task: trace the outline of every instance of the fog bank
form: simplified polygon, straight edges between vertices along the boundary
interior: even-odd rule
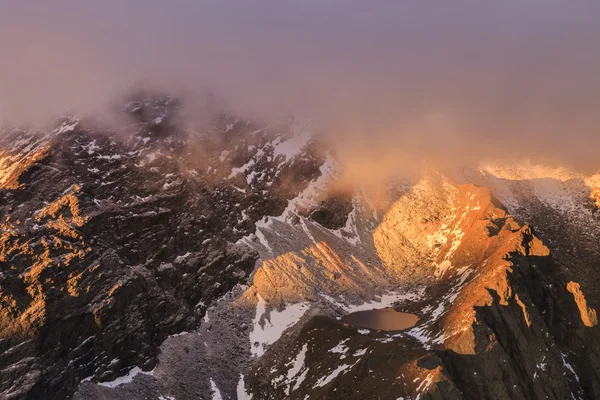
[[[239,112],[272,119],[293,113],[316,119],[350,163],[375,164],[384,169],[399,168],[424,159],[440,165],[475,162],[481,159],[527,157],[597,169],[596,152],[600,143],[600,79],[596,78],[600,67],[600,3],[596,1],[565,2],[556,0],[506,1],[490,4],[473,1],[391,2],[302,1],[297,3],[268,1],[247,2],[187,1],[120,1],[84,2],[71,0],[19,2],[0,0],[0,118],[5,121],[34,124],[64,112],[95,113],[131,87],[148,86],[178,93],[200,93],[209,89],[221,95]]]

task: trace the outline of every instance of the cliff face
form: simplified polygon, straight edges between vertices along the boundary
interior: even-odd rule
[[[458,185],[435,176],[418,184],[393,205],[373,233],[374,241],[386,269],[404,281],[416,276],[423,285],[420,293],[401,302],[396,308],[417,314],[420,318],[416,326],[404,332],[391,333],[347,327],[333,317],[315,316],[267,352],[253,367],[247,380],[254,394],[270,398],[371,398],[494,399],[595,398],[597,394],[598,329],[595,311],[590,309],[578,284],[567,280],[551,256],[550,251],[529,227],[512,218],[487,189],[470,185]]]
[[[132,367],[153,368],[160,344],[169,335],[197,327],[208,306],[238,283],[246,281],[259,256],[246,246],[235,245],[235,240],[254,231],[254,222],[273,212],[280,213],[286,202],[319,173],[317,161],[321,156],[316,147],[294,156],[275,154],[278,143],[283,143],[294,127],[286,124],[271,131],[225,117],[216,120],[215,127],[201,134],[179,128],[176,121],[180,112],[175,100],[157,97],[130,102],[123,110],[134,117],[127,133],[107,132],[91,121],[72,118],[62,121],[51,134],[13,130],[3,137],[1,157],[3,172],[0,200],[2,230],[0,244],[0,389],[6,398],[63,398],[73,393],[83,378],[106,381],[123,374]],[[262,175],[247,181],[233,174],[232,169],[243,164],[257,164]]]
[[[417,182],[404,182],[385,211],[376,208],[363,188],[340,191],[337,181],[343,168],[311,132],[311,127],[292,120],[270,127],[215,114],[211,126],[202,130],[186,125],[181,105],[169,96],[155,96],[135,99],[123,107],[129,125],[117,133],[94,120],[65,118],[49,134],[12,129],[2,137],[0,154],[0,355],[0,392],[7,399],[139,399],[146,398],[399,399],[579,399],[600,397],[598,315],[598,291],[594,283],[598,225],[593,178],[554,173],[551,178],[489,168],[465,173],[454,179],[432,172]],[[343,325],[341,317],[351,312],[388,306],[419,316],[415,326],[403,331],[380,331]]]

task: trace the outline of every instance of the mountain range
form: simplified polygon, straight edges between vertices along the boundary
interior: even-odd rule
[[[313,124],[293,117],[273,125],[238,117],[233,113],[211,108],[208,121],[202,126],[184,123],[186,110],[180,101],[170,96],[144,94],[131,99],[118,109],[125,119],[118,128],[92,117],[63,116],[48,130],[5,126],[0,138],[0,398],[13,399],[369,399],[600,399],[600,335],[596,310],[600,304],[595,268],[600,257],[600,175],[518,161],[441,171],[430,168],[417,177],[406,178],[400,171],[390,171],[386,202],[379,201],[361,182],[348,182],[343,162]],[[385,308],[416,316],[410,327],[392,330],[359,327],[346,321],[349,314]]]

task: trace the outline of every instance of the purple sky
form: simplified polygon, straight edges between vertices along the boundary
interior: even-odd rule
[[[69,109],[86,112],[104,106],[109,100],[140,81],[175,91],[202,91],[207,87],[221,94],[241,110],[270,116],[292,112],[313,116],[342,136],[379,141],[396,147],[409,146],[440,152],[450,150],[466,157],[463,147],[475,152],[508,143],[515,147],[534,147],[549,155],[586,159],[595,155],[600,115],[600,4],[597,0],[565,1],[552,0],[464,1],[264,1],[78,1],[34,1],[0,0],[0,117],[12,120],[39,120]]]

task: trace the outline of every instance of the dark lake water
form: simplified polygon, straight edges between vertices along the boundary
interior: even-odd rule
[[[385,308],[383,309],[376,309],[356,312],[348,314],[342,317],[341,321],[345,324],[360,328],[365,328],[379,330],[393,331],[406,329],[414,326],[419,319],[417,315],[395,311],[393,308]]]

